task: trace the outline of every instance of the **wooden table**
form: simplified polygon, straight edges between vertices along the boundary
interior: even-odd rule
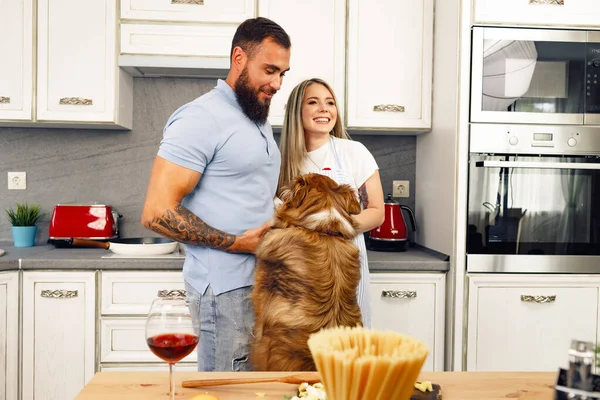
[[[530,400],[553,399],[553,387],[558,373],[550,372],[499,372],[495,373],[483,372],[429,372],[421,374],[419,380],[428,380],[441,385],[443,400],[462,400],[525,399]],[[158,372],[98,372],[78,396],[75,400],[151,400],[155,399],[168,400],[168,373]],[[199,372],[175,372],[177,400],[191,399],[195,394],[206,393],[213,394],[221,400],[283,400],[285,395],[293,395],[296,389],[295,385],[272,383],[237,385],[192,389],[183,389],[180,383],[184,380],[215,378],[246,377],[265,377],[291,374],[282,373],[240,372],[236,373],[226,372],[203,373]]]

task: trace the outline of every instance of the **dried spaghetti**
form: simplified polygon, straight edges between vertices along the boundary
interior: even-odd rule
[[[410,337],[393,332],[370,330],[358,327],[339,327],[320,330],[309,338],[308,345],[327,392],[328,400],[361,400],[365,399],[376,400],[408,400],[412,394],[415,383],[428,353],[424,344]]]

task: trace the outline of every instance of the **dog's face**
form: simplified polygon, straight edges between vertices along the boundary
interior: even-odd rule
[[[281,227],[299,226],[311,230],[336,235],[340,235],[348,239],[356,237],[356,225],[351,216],[361,213],[361,207],[353,189],[348,185],[338,185],[333,180],[326,176],[318,174],[307,174],[297,178],[282,189],[280,198],[282,203],[278,208],[275,215],[275,225]]]

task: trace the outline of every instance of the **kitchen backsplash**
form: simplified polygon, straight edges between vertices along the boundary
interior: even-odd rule
[[[37,245],[45,243],[48,237],[48,224],[54,204],[99,202],[112,205],[123,217],[120,223],[122,237],[156,236],[141,226],[140,219],[148,177],[162,136],[162,130],[167,119],[180,105],[190,101],[214,87],[216,81],[208,79],[159,78],[136,78],[134,84],[134,119],[132,131],[122,131],[26,128],[0,128],[0,242],[12,241],[10,226],[3,211],[17,202],[39,203],[44,213],[43,221],[38,225]],[[399,201],[414,208],[416,140],[415,136],[392,136],[351,132],[353,139],[362,142],[374,155],[379,165],[384,192],[391,193],[393,179],[410,180],[411,197]],[[27,175],[27,190],[7,190],[7,171],[25,171]]]

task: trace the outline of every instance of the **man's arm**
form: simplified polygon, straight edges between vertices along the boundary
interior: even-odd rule
[[[211,227],[186,208],[181,205],[181,200],[195,188],[201,177],[200,173],[177,165],[157,156],[154,162],[149,181],[141,221],[143,226],[162,235],[183,243],[205,246],[230,252],[245,253],[254,253],[262,235],[268,229],[268,225],[247,231],[243,235],[235,236]]]

